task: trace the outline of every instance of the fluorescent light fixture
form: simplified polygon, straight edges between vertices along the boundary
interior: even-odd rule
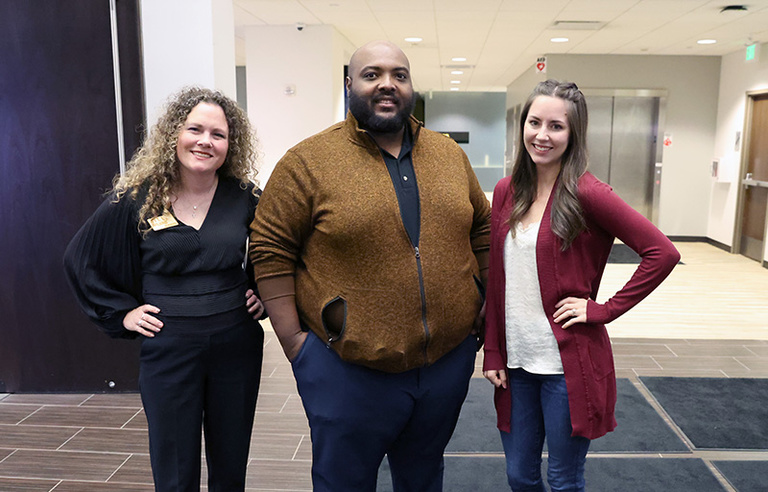
[[[463,62],[467,61],[467,58],[465,57],[453,57],[452,60],[454,62]]]
[[[458,91],[461,90],[457,87],[452,87],[451,86],[450,91]]]
[[[461,75],[465,73],[461,70],[454,70],[450,72],[453,75]]]
[[[564,43],[569,41],[569,38],[565,37],[555,37],[550,39],[550,41],[554,43]]]
[[[555,21],[550,27],[550,29],[561,30],[599,30],[606,26],[606,22],[598,21],[577,21],[566,20],[562,21]]]
[[[717,41],[714,39],[702,39],[697,41],[697,44],[704,45],[715,44]]]
[[[418,43],[424,40],[420,37],[407,37],[404,39],[406,42],[413,43]]]
[[[459,84],[462,82],[459,80],[451,80],[450,83],[453,84]]]

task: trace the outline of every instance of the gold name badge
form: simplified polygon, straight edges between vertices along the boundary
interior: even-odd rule
[[[165,211],[165,213],[161,216],[156,217],[148,219],[149,224],[154,231],[158,231],[178,225],[178,223],[174,217],[169,211]]]

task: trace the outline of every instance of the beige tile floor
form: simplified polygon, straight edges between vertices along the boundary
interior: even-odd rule
[[[664,285],[635,309],[611,325],[618,376],[631,379],[677,434],[685,438],[643,387],[638,376],[768,377],[768,270],[751,261],[703,243],[678,243],[685,264],[678,266]],[[146,424],[138,394],[0,394],[0,491],[51,491],[62,492],[153,491],[147,448]],[[311,455],[309,431],[289,366],[272,332],[266,336],[263,378],[253,433],[247,484],[247,491],[309,491]],[[708,461],[727,459],[768,460],[768,453],[743,451],[702,451],[691,448],[693,455]],[[606,297],[626,282],[635,267],[629,265],[608,265],[602,290]],[[675,459],[681,456],[675,453],[657,457]],[[724,490],[734,491],[722,478]]]

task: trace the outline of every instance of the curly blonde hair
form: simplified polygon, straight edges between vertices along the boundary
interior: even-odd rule
[[[210,103],[222,107],[229,128],[227,157],[217,172],[220,176],[234,177],[240,181],[243,188],[255,180],[257,172],[256,165],[258,154],[256,138],[246,114],[235,102],[220,92],[200,87],[185,87],[166,101],[163,114],[151,129],[144,143],[135,153],[128,163],[124,174],[115,176],[113,186],[117,202],[126,194],[135,200],[141,191],[146,193],[146,197],[139,211],[138,229],[143,235],[149,230],[148,219],[160,215],[171,208],[171,196],[173,188],[179,183],[180,178],[177,154],[177,142],[183,126],[190,112],[200,103]]]

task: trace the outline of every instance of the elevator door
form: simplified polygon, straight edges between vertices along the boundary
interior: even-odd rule
[[[599,179],[611,185],[616,193],[631,206],[652,221],[654,217],[654,186],[661,184],[655,182],[655,170],[659,115],[660,97],[651,97],[586,95],[589,112],[589,122],[587,139],[590,158],[589,170]]]

